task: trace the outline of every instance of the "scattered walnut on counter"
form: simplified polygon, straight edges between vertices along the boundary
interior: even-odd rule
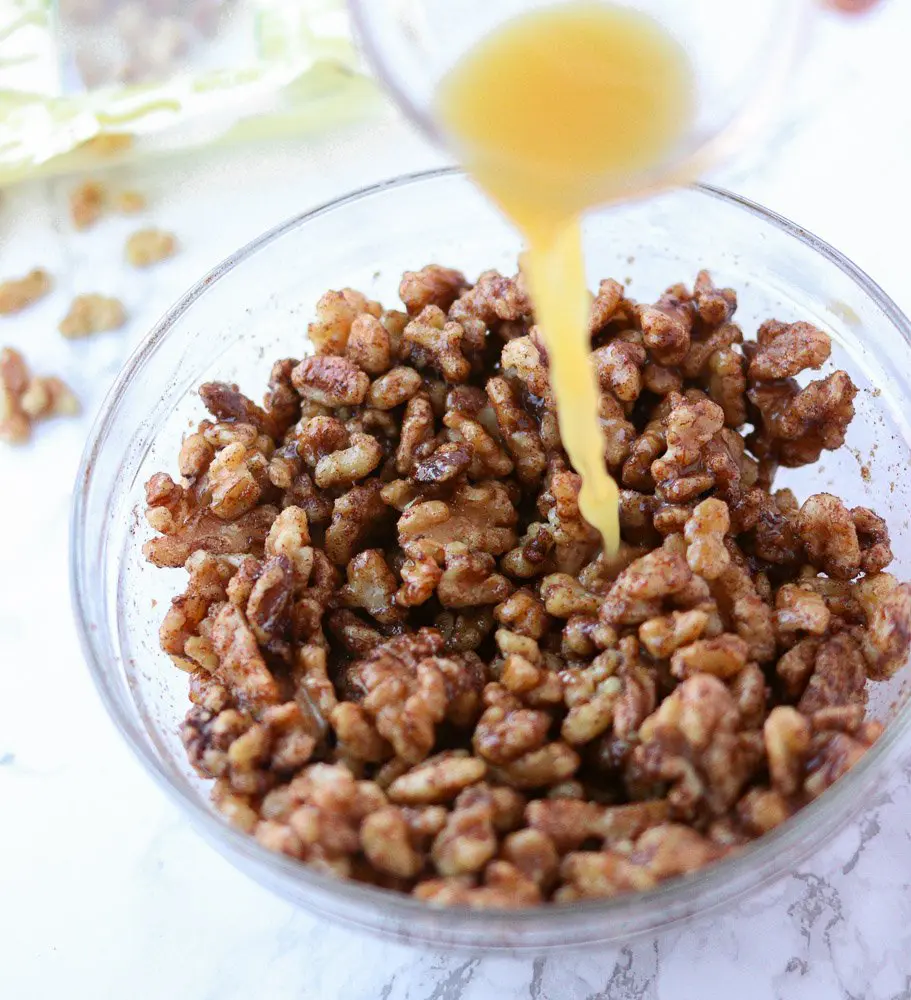
[[[84,230],[93,226],[100,218],[104,211],[108,199],[107,185],[97,180],[89,179],[84,181],[71,191],[69,197],[70,216],[74,226],[77,230]]]
[[[106,211],[111,209],[122,214],[135,214],[144,210],[147,204],[145,196],[141,192],[131,189],[122,189],[112,192],[109,183],[90,178],[83,181],[69,193],[70,216],[74,227],[78,230],[85,230],[95,225]]]
[[[144,210],[147,205],[147,199],[141,192],[130,189],[124,189],[115,193],[111,199],[112,207],[118,212],[124,214],[135,214]]]
[[[0,440],[10,444],[22,444],[30,439],[33,421],[55,416],[74,415],[79,412],[79,405],[75,396],[62,380],[54,376],[38,377],[31,374],[21,354],[12,348],[3,348],[0,352]]]
[[[35,268],[24,277],[19,279],[11,279],[0,283],[0,315],[10,315],[21,311],[48,294],[52,284],[50,276],[47,272],[40,268]]]
[[[126,321],[126,314],[122,304],[117,298],[109,297],[94,293],[77,296],[73,301],[67,314],[58,326],[60,333],[71,340],[102,332],[116,330],[123,326]]]
[[[277,361],[261,406],[227,383],[209,382],[199,392],[209,413],[179,450],[180,483],[160,472],[147,483],[150,562],[190,572],[161,627],[161,648],[190,676],[192,706],[182,732],[192,766],[214,782],[215,808],[262,844],[328,873],[407,893],[433,904],[506,909],[645,890],[723,858],[782,823],[838,780],[875,741],[882,727],[866,716],[867,688],[905,664],[911,642],[911,587],[884,572],[892,558],[887,526],[875,512],[820,492],[801,503],[789,490],[771,491],[776,467],[805,464],[844,441],[856,389],[845,371],[796,382],[829,359],[830,337],[809,323],[764,323],[753,341],[732,323],[737,295],[701,271],[692,289],[676,284],[649,307],[630,302],[617,282],[603,281],[591,309],[593,360],[601,386],[606,460],[622,479],[620,551],[607,559],[578,508],[579,482],[561,446],[547,360],[521,279],[486,272],[473,287],[459,271],[433,265],[405,274],[399,291],[408,312],[390,311],[350,287],[323,295],[310,330],[315,356]]]
[[[176,253],[178,244],[175,236],[171,233],[157,229],[151,228],[138,231],[129,237],[126,244],[125,255],[127,260],[132,266],[140,268],[148,267],[172,256]]]

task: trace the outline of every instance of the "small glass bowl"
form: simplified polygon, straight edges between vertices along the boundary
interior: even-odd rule
[[[307,353],[307,324],[317,299],[327,289],[351,285],[386,303],[394,303],[401,273],[433,261],[461,268],[470,276],[492,267],[512,273],[520,247],[518,236],[460,173],[445,169],[382,183],[290,220],[239,251],[192,288],[161,320],[128,362],[106,400],[89,440],[76,484],[71,527],[71,584],[81,642],[95,682],[113,721],[144,766],[220,853],[263,885],[315,913],[402,941],[444,947],[547,950],[630,939],[726,904],[790,870],[834,833],[873,795],[911,722],[906,697],[908,666],[889,682],[870,686],[870,712],[888,725],[883,737],[848,775],[788,823],[729,860],[651,891],[602,901],[507,913],[436,909],[390,891],[334,880],[264,848],[223,821],[208,804],[208,786],[189,767],[176,730],[187,709],[186,679],[158,648],[157,628],[170,598],[182,588],[183,570],[158,570],[145,563],[139,549],[150,532],[143,519],[143,484],[155,470],[175,470],[179,439],[204,413],[195,388],[208,379],[235,381],[252,396],[261,393],[273,359]],[[860,389],[846,447],[804,470],[782,470],[778,485],[792,485],[800,498],[825,489],[884,514],[892,531],[896,575],[911,579],[911,476],[911,330],[907,319],[879,287],[849,261],[805,230],[752,203],[708,187],[692,187],[590,216],[585,225],[590,285],[608,274],[629,282],[631,296],[651,302],[669,283],[692,280],[702,266],[739,293],[738,321],[750,335],[764,318],[811,320],[834,335],[832,366],[846,368]]]
[[[665,161],[627,179],[630,195],[657,191],[699,176],[711,165],[736,153],[751,138],[759,135],[779,109],[790,72],[804,46],[814,0],[752,0],[748,3],[732,3],[728,0],[623,0],[622,6],[657,22],[683,49],[693,76],[695,114]],[[434,141],[451,148],[457,137],[449,134],[437,115],[436,100],[440,82],[458,62],[484,38],[513,20],[546,9],[572,6],[572,0],[434,0],[348,0],[352,22],[363,53],[379,80],[412,122]],[[614,177],[606,189],[615,201],[619,177]]]

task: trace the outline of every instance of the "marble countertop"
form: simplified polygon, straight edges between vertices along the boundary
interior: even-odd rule
[[[66,182],[43,182],[4,192],[0,201],[0,276],[14,275],[40,263],[56,275],[58,289],[37,308],[2,323],[0,343],[20,347],[38,371],[65,375],[84,401],[82,418],[43,424],[27,449],[0,449],[0,924],[0,996],[5,1000],[64,997],[70,1000],[239,1000],[246,997],[393,1000],[481,1000],[488,997],[570,1000],[709,1000],[713,997],[870,1000],[911,999],[911,752],[854,824],[788,877],[720,916],[686,925],[665,936],[592,952],[535,958],[432,953],[384,943],[317,920],[260,889],[210,849],[145,774],[109,723],[88,678],[71,620],[67,587],[67,521],[71,487],[84,440],[110,379],[156,317],[193,281],[228,253],[283,218],[364,183],[439,162],[438,156],[392,118],[318,140],[297,141],[158,163],[120,176],[152,196],[144,221],[175,230],[183,246],[179,256],[146,274],[128,273],[119,263],[132,220],[110,219],[86,234],[73,234],[64,222]],[[911,7],[893,0],[880,13],[851,25],[823,19],[796,76],[776,133],[713,179],[798,220],[852,257],[909,311],[911,106],[907,99]],[[132,318],[127,330],[74,345],[53,330],[72,294],[88,289],[122,295]]]

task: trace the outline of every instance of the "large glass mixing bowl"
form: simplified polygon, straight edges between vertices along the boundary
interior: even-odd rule
[[[182,588],[183,570],[161,571],[146,564],[139,549],[149,532],[143,517],[143,483],[155,470],[174,470],[181,435],[204,414],[195,387],[209,379],[235,381],[252,394],[259,394],[275,357],[299,356],[308,350],[306,331],[316,301],[325,290],[350,285],[392,304],[402,271],[438,261],[473,274],[493,266],[510,273],[520,247],[517,235],[460,173],[442,170],[381,184],[290,220],[238,252],[193,287],[156,326],[123,370],[105,403],[88,443],[77,484],[72,515],[72,592],[83,647],[95,682],[113,720],[143,765],[219,852],[266,887],[317,913],[405,941],[480,949],[528,948],[538,951],[632,938],[718,907],[790,870],[844,824],[872,794],[908,732],[911,713],[904,699],[910,669],[871,689],[871,712],[888,725],[884,736],[848,775],[789,822],[730,860],[648,892],[597,902],[504,913],[435,909],[402,895],[322,876],[229,827],[209,806],[207,784],[191,771],[176,731],[187,707],[186,678],[158,648],[157,629],[168,600]],[[738,320],[749,333],[770,315],[785,320],[808,319],[833,333],[832,365],[847,368],[860,389],[846,447],[804,470],[782,470],[780,481],[802,496],[825,489],[881,512],[892,528],[896,575],[911,579],[911,476],[911,329],[907,320],[879,287],[837,252],[799,227],[753,204],[701,186],[593,215],[584,223],[590,284],[607,275],[630,280],[630,295],[651,302],[669,283],[693,279],[698,269],[708,266],[719,283],[739,290]]]

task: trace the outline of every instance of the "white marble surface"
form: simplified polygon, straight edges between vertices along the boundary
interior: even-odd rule
[[[754,998],[888,1000],[911,997],[911,755],[857,822],[789,877],[722,916],[686,926],[667,936],[593,953],[538,958],[432,954],[384,943],[315,921],[246,880],[209,848],[145,775],[108,722],[90,684],[71,623],[66,579],[68,503],[82,444],[111,377],[157,315],[192,281],[234,248],[282,218],[363,183],[436,162],[437,156],[394,122],[333,137],[158,165],[130,178],[154,197],[147,219],[177,231],[185,248],[174,260],[146,274],[127,273],[119,264],[128,222],[110,219],[88,234],[73,235],[61,221],[65,184],[44,183],[4,193],[0,207],[0,275],[14,274],[41,262],[59,279],[55,295],[20,318],[1,321],[0,341],[23,348],[37,369],[66,375],[78,390],[87,410],[81,419],[43,425],[28,450],[0,452],[0,940],[0,999],[42,998],[168,1000],[261,998],[478,1000],[489,997],[571,1000]],[[911,10],[906,0],[893,0],[877,16],[854,25],[824,21],[792,87],[779,134],[718,175],[722,182],[791,216],[845,251],[878,279],[906,310],[911,308],[909,271],[911,111],[907,98]],[[133,318],[128,330],[84,344],[65,343],[54,329],[71,293],[106,289],[124,296]]]

